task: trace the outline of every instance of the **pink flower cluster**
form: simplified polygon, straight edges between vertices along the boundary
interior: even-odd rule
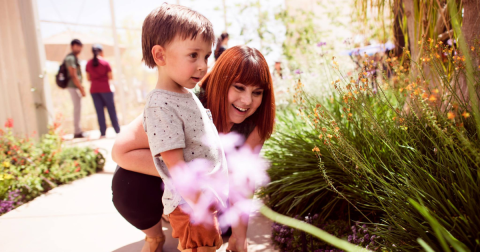
[[[228,181],[224,181],[224,178],[212,176],[208,172],[208,167],[211,167],[209,161],[204,159],[197,159],[188,163],[182,167],[177,167],[172,174],[173,182],[176,190],[182,195],[192,198],[198,197],[197,203],[188,202],[189,207],[182,210],[190,214],[192,222],[208,225],[214,224],[207,222],[212,219],[207,217],[214,211],[218,209],[221,214],[219,217],[219,223],[221,228],[231,225],[235,226],[241,219],[241,216],[248,216],[253,209],[253,195],[255,190],[258,186],[262,186],[269,182],[269,178],[266,172],[269,166],[268,162],[259,156],[259,149],[253,150],[248,146],[244,146],[238,147],[244,143],[243,137],[237,134],[231,133],[226,135],[220,135],[221,142],[226,156],[228,167]],[[221,193],[227,182],[229,186],[228,197],[228,204],[223,204],[226,200]]]

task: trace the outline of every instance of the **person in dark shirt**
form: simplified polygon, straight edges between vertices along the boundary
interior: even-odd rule
[[[102,46],[98,44],[94,44],[92,47],[92,51],[94,55],[93,59],[89,60],[86,66],[87,78],[91,83],[90,91],[96,111],[101,134],[101,138],[105,137],[106,131],[105,113],[104,110],[106,106],[113,127],[118,134],[120,132],[120,128],[117,117],[114,101],[114,94],[110,88],[109,82],[112,78],[112,71],[108,62],[103,59],[103,51]]]
[[[73,39],[71,42],[71,52],[66,57],[64,61],[67,67],[69,80],[66,89],[69,92],[72,99],[74,112],[73,114],[74,118],[73,122],[74,126],[74,138],[80,138],[84,137],[81,127],[81,98],[86,96],[84,88],[82,85],[82,72],[78,60],[77,56],[81,53],[83,46],[82,42],[78,39]]]
[[[218,60],[218,59],[223,52],[227,49],[229,38],[229,34],[225,32],[224,33],[223,32],[219,38],[218,38],[215,51],[214,53],[215,61]]]

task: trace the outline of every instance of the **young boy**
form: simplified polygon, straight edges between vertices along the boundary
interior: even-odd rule
[[[184,167],[189,162],[199,158],[208,160],[211,168],[207,175],[223,178],[228,182],[228,174],[224,152],[220,144],[217,131],[208,113],[194,94],[188,90],[194,88],[199,80],[203,78],[207,71],[207,60],[211,53],[211,48],[215,38],[212,26],[208,19],[194,11],[180,5],[163,4],[148,15],[143,23],[142,34],[142,41],[143,59],[146,65],[152,68],[157,67],[158,71],[158,81],[154,90],[149,93],[144,112],[144,128],[147,134],[150,146],[156,167],[165,184],[163,199],[164,213],[169,215],[173,231],[172,236],[179,239],[178,250],[183,251],[216,251],[222,244],[216,213],[212,211],[210,223],[216,223],[210,227],[201,224],[197,225],[190,222],[189,215],[182,210],[194,206],[200,196],[180,195],[173,185],[173,181],[179,181],[178,172],[171,172]],[[228,196],[228,183],[225,183],[225,188],[217,188],[215,194],[222,205]],[[207,146],[205,139],[209,140]],[[156,248],[150,248],[152,252]]]

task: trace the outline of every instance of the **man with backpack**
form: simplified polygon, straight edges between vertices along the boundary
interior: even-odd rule
[[[66,87],[72,98],[74,110],[74,138],[80,138],[84,137],[80,126],[81,112],[81,98],[87,96],[84,88],[82,85],[82,74],[80,66],[77,56],[80,54],[83,47],[83,45],[79,39],[73,39],[71,42],[71,52],[66,57],[64,61],[65,66],[67,75],[66,82],[67,80]]]

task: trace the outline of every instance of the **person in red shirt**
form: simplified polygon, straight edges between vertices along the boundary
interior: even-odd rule
[[[108,62],[103,59],[103,51],[102,46],[98,44],[94,44],[92,47],[92,51],[94,55],[93,59],[89,60],[86,66],[87,80],[91,82],[90,92],[93,100],[96,111],[101,134],[101,138],[105,137],[106,131],[106,126],[104,110],[106,106],[113,127],[118,134],[120,132],[120,128],[117,117],[114,101],[114,94],[110,88],[109,82],[112,78],[112,71]]]

